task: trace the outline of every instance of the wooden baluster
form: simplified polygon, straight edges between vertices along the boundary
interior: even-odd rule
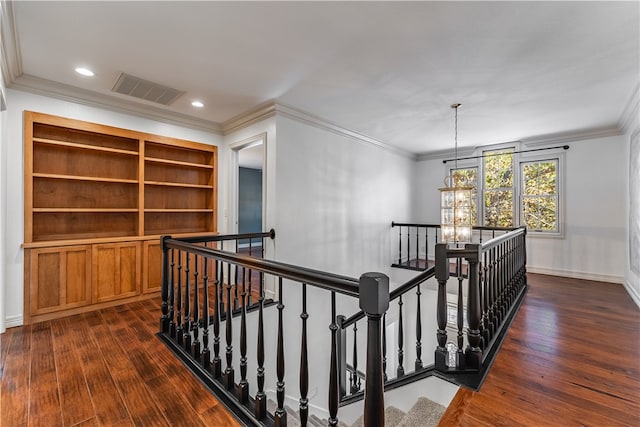
[[[169,296],[169,316],[170,320],[169,329],[169,333],[171,338],[175,339],[176,335],[175,310],[175,279],[174,274],[175,262],[174,258],[175,254],[175,250],[171,249],[170,277]]]
[[[234,265],[234,292],[233,311],[237,310],[238,306],[238,274],[239,270],[237,265]],[[238,253],[238,240],[235,240],[235,253]]]
[[[383,372],[383,378],[384,382],[386,382],[388,378],[387,377],[387,372],[386,374],[387,368],[387,359],[386,355],[387,351],[386,340],[386,311],[383,316],[382,327],[382,340]]]
[[[178,308],[177,315],[177,319],[178,323],[176,329],[176,336],[178,345],[183,345],[184,333],[183,335],[182,316],[183,303],[182,298],[182,251],[178,251],[178,260],[177,273],[178,277],[177,300],[177,304]]]
[[[403,303],[402,295],[399,296],[398,309],[399,313],[398,322],[398,348],[397,352],[398,358],[397,374],[397,378],[403,377],[405,373],[403,365],[403,359],[404,355],[403,344],[404,339],[403,334],[403,315],[402,311]]]
[[[353,331],[353,341],[354,339],[353,348],[353,370],[351,374],[350,388],[351,394],[357,393],[360,389],[360,380],[357,374],[358,363],[357,344],[357,326],[354,322]]]
[[[210,306],[209,301],[209,283],[208,267],[209,259],[203,256],[204,264],[203,287],[203,295],[202,324],[203,330],[202,341],[203,347],[201,356],[203,369],[209,370],[211,366],[211,362],[209,344],[209,336],[210,314],[209,310]]]
[[[240,367],[241,379],[237,387],[236,394],[239,401],[244,404],[249,401],[249,389],[246,376],[247,374],[247,359],[246,355],[247,351],[247,338],[246,315],[246,271],[244,266],[242,272],[242,287],[241,296],[242,300],[241,309],[241,319],[240,342],[240,352],[241,356],[240,361]]]
[[[169,236],[162,236],[161,241],[162,260],[161,279],[161,307],[160,332],[164,334],[169,332],[170,316],[170,308],[171,304],[170,299],[170,289],[173,285],[173,283],[169,283],[169,276],[168,272],[169,264],[169,259],[168,248],[166,245],[166,240],[170,238]]]
[[[437,306],[437,323],[438,327],[436,336],[438,344],[435,351],[435,368],[443,372],[447,370],[448,353],[446,348],[447,334],[446,328],[447,322],[447,309],[446,286],[449,276],[449,263],[447,257],[447,252],[446,243],[437,243],[435,249],[435,276],[438,283]]]
[[[425,227],[425,267],[423,268],[428,269],[429,267],[429,256],[428,258],[429,238],[428,227]]]
[[[277,382],[276,386],[277,408],[274,415],[274,426],[279,427],[286,427],[287,423],[287,413],[284,407],[285,389],[284,376],[285,370],[284,347],[284,334],[283,311],[284,307],[283,300],[283,292],[282,287],[283,281],[282,277],[279,277],[279,301],[277,306],[278,312],[277,352],[276,359],[276,366]]]
[[[213,374],[216,379],[221,377],[221,359],[219,354],[220,348],[220,319],[221,315],[220,310],[222,305],[219,300],[219,288],[223,286],[223,267],[222,262],[215,260],[215,272],[216,278],[214,282],[214,305],[213,330],[214,334],[213,343],[214,355],[212,367]]]
[[[220,322],[223,318],[222,314],[224,313],[226,316],[226,308],[225,301],[226,289],[224,279],[224,265],[222,262],[220,266],[221,268],[220,280],[219,287],[219,294],[218,298],[219,304]],[[224,248],[222,242],[218,243],[219,249],[223,250]]]
[[[398,249],[399,253],[398,258],[398,265],[401,265],[402,263],[402,228],[403,227],[399,226],[399,232]]]
[[[248,295],[248,305],[251,306],[252,304],[253,285],[252,282],[252,270],[248,268],[249,281],[249,285],[248,290],[249,288]],[[252,253],[253,248],[252,247],[252,243],[253,239],[251,237],[249,240],[249,256],[253,256]]]
[[[201,327],[200,323],[199,314],[200,309],[199,304],[199,287],[198,280],[199,276],[198,261],[198,256],[194,254],[194,297],[193,310],[193,323],[192,325],[193,335],[192,354],[197,360],[200,356],[201,349],[201,345],[199,339],[199,328]]]
[[[468,330],[467,334],[468,340],[468,346],[466,350],[466,363],[469,368],[475,369],[479,369],[482,364],[482,360],[481,337],[479,328],[481,315],[480,306],[480,299],[478,283],[478,255],[467,257],[468,287],[468,299],[467,312]],[[467,244],[466,248],[475,247],[477,252],[478,244]]]
[[[264,322],[263,317],[264,295],[264,288],[263,281],[260,279],[259,288],[258,328],[257,345],[257,362],[258,366],[257,371],[257,385],[258,389],[255,398],[255,409],[254,413],[255,417],[261,420],[266,416],[266,395],[264,392],[265,372],[264,365],[265,354],[264,341]]]
[[[406,244],[407,254],[407,260],[406,265],[409,266],[410,266],[410,227],[407,226],[407,240]]]
[[[480,347],[484,350],[489,342],[488,330],[486,326],[488,322],[486,318],[486,289],[484,285],[483,265],[480,258],[478,264],[478,286],[480,309],[481,314],[479,327],[481,338]]]
[[[308,419],[308,398],[309,376],[308,359],[307,336],[307,321],[308,317],[307,308],[307,286],[304,282],[302,285],[302,312],[300,316],[302,320],[301,352],[300,359],[299,387],[300,391],[299,409],[300,421],[302,426],[306,426]]]
[[[416,258],[415,267],[418,268],[419,268],[419,240],[420,236],[419,231],[419,227],[416,227]]]
[[[367,317],[367,345],[364,413],[364,425],[368,427],[384,426],[384,385],[381,364],[382,355],[381,346],[381,320],[389,305],[389,279],[386,275],[379,273],[364,273],[359,280],[360,295],[359,300],[359,306],[365,313]]]
[[[191,322],[190,299],[190,267],[189,269],[190,256],[189,252],[186,252],[185,280],[185,292],[183,302],[184,300],[184,307],[183,336],[183,344],[186,351],[191,351],[191,330],[192,326]]]
[[[465,369],[465,359],[463,354],[464,350],[464,310],[463,287],[462,260],[461,258],[456,258],[456,275],[458,282],[457,309],[457,348],[458,346],[456,361],[457,369]],[[469,272],[467,269],[467,275]]]
[[[492,299],[491,306],[491,319],[493,326],[493,333],[496,333],[499,325],[499,321],[497,313],[498,297],[498,292],[496,276],[495,268],[496,258],[496,248],[494,247],[489,250],[489,272],[488,274],[490,278],[491,292]]]
[[[336,305],[335,292],[331,291],[331,322],[330,327],[331,335],[329,383],[328,407],[329,413],[328,426],[334,427],[338,425],[338,420],[337,415],[339,403],[338,363],[337,354],[338,329],[336,315]]]
[[[421,359],[422,347],[421,339],[422,335],[421,309],[421,293],[420,284],[418,284],[416,294],[417,299],[416,318],[416,352],[415,371],[420,371],[423,367],[423,363]]]
[[[233,355],[232,336],[232,315],[231,292],[231,266],[228,262],[228,273],[227,277],[228,281],[226,288],[226,297],[227,297],[225,326],[226,334],[226,350],[225,354],[226,358],[226,366],[223,378],[223,382],[228,391],[234,387],[234,370],[232,364]]]
[[[482,325],[483,345],[483,349],[486,349],[492,337],[492,328],[490,318],[490,293],[488,281],[486,263],[487,257],[487,253],[483,253],[481,261],[479,264],[479,281],[482,294]]]

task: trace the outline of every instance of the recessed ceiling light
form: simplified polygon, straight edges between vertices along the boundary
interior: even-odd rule
[[[200,108],[204,107],[204,104],[200,101],[195,100],[197,101],[192,101],[191,105],[194,107]]]
[[[75,69],[76,72],[82,75],[90,77],[94,76],[94,73],[90,70],[87,68],[81,67],[79,67]]]

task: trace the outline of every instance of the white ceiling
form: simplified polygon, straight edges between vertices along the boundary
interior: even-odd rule
[[[61,94],[77,88],[73,95],[111,104],[128,100],[151,111],[163,110],[183,119],[217,127],[271,99],[411,153],[425,153],[453,147],[453,112],[449,105],[459,101],[459,143],[461,147],[520,140],[546,135],[620,127],[629,101],[638,87],[640,72],[640,2],[180,2],[18,1],[4,7],[13,18],[15,55],[9,55],[9,87],[29,90],[30,86]],[[168,108],[110,92],[121,71],[187,92]],[[81,64],[95,70],[95,78],[82,77],[72,71]],[[206,104],[200,111],[189,104],[196,97]]]

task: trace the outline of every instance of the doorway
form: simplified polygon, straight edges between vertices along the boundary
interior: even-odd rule
[[[231,231],[237,233],[251,233],[263,231],[265,226],[265,156],[266,132],[242,141],[237,142],[230,145],[232,162],[231,170],[233,186],[230,207],[232,212],[231,219]],[[249,240],[240,242],[240,248],[249,246]],[[252,244],[259,243],[257,239]]]

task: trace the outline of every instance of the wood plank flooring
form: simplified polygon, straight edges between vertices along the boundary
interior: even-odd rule
[[[529,291],[479,392],[461,388],[441,420],[440,426],[603,426],[640,426],[640,311],[621,285],[541,275],[528,274]]]
[[[37,426],[220,426],[240,426],[235,420],[198,380],[194,378],[163,344],[154,336],[159,319],[159,300],[153,299],[98,311],[11,329],[1,336],[0,367],[2,375],[2,386],[0,390],[0,427]]]
[[[440,426],[640,426],[640,312],[620,285],[529,274],[529,292],[480,391],[460,390],[442,420]],[[0,426],[235,426],[239,425],[217,401],[154,336],[160,315],[158,299],[153,299],[98,311],[11,329],[0,336],[0,373],[2,380],[0,391]]]

